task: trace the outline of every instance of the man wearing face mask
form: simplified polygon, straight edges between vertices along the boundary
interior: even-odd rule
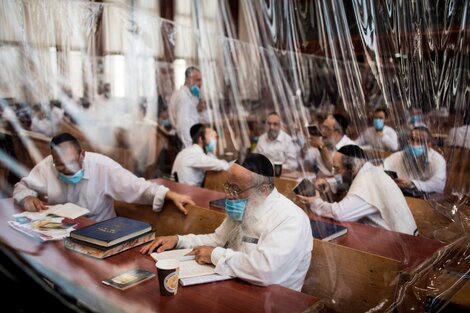
[[[446,162],[442,155],[432,149],[432,136],[428,128],[421,126],[413,129],[407,145],[404,150],[395,153],[391,155],[384,160],[384,169],[390,171],[395,171],[398,177],[395,181],[404,192],[411,195],[414,195],[413,189],[421,193],[443,192],[446,184]]]
[[[259,138],[254,152],[262,154],[269,158],[273,162],[281,162],[283,165],[283,169],[290,170],[297,170],[298,165],[297,158],[297,149],[292,139],[292,137],[285,132],[281,130],[281,120],[279,115],[275,112],[272,112],[268,114],[266,122],[267,128],[267,132],[260,136]]]
[[[346,145],[339,149],[333,158],[333,164],[337,179],[338,189],[346,189],[348,194],[339,202],[330,203],[323,200],[319,192],[313,197],[296,196],[301,203],[309,204],[313,213],[339,221],[355,221],[385,229],[413,235],[417,235],[417,228],[412,214],[401,191],[389,176],[381,169],[366,161],[366,156],[362,149],[355,145]],[[326,179],[320,178],[315,183],[316,187],[324,193],[329,191],[330,187]]]
[[[388,116],[387,112],[385,108],[377,108],[374,113],[373,126],[364,131],[355,142],[358,146],[369,146],[375,149],[390,151],[394,151],[398,150],[398,137],[396,132],[389,126],[385,125],[385,121],[387,120]]]
[[[337,150],[346,145],[352,145],[355,143],[345,134],[349,123],[347,118],[340,114],[334,114],[327,117],[322,124],[320,128],[321,136],[310,136],[309,141],[311,146],[307,151],[305,155],[304,160],[309,163],[315,164],[318,169],[323,175],[330,176],[332,175],[332,158]]]
[[[190,147],[192,144],[192,139],[190,133],[190,128],[194,125],[200,122],[200,116],[198,110],[202,104],[201,94],[202,78],[200,70],[193,66],[189,66],[185,72],[185,82],[183,86],[172,95],[168,107],[169,118],[171,123],[175,129],[178,136],[182,142],[184,147]]]
[[[105,220],[116,216],[114,209],[114,200],[130,203],[152,204],[154,211],[160,211],[165,199],[172,200],[185,215],[187,212],[183,205],[194,203],[189,197],[170,191],[166,187],[157,185],[136,176],[111,159],[100,154],[84,151],[76,138],[67,133],[62,133],[51,139],[51,154],[35,166],[30,173],[14,186],[13,199],[27,211],[38,211],[47,209],[46,205],[60,204],[70,202],[86,208],[90,211],[88,217],[98,221]],[[38,198],[40,196],[47,196],[47,204]]]
[[[196,124],[191,127],[190,132],[193,141],[193,145],[179,152],[173,164],[172,173],[177,173],[178,182],[185,184],[196,186],[201,186],[204,177],[205,171],[211,170],[216,171],[221,171],[228,170],[229,165],[226,161],[217,159],[214,154],[215,154],[217,146],[217,133],[211,128],[207,127],[202,124]]]
[[[155,248],[159,252],[175,248],[194,248],[190,254],[195,255],[197,263],[206,263],[215,265],[215,271],[220,274],[234,276],[254,284],[264,286],[274,284],[278,284],[294,290],[300,291],[310,264],[313,241],[309,219],[300,208],[276,190],[273,185],[273,178],[274,172],[272,164],[265,156],[258,154],[253,154],[248,156],[242,165],[235,164],[230,167],[228,174],[228,179],[224,186],[227,198],[226,207],[227,217],[214,233],[205,235],[166,236],[157,238],[151,243],[141,249],[141,253],[151,253]]]

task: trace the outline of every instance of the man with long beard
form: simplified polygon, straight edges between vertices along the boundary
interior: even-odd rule
[[[228,172],[228,179],[224,186],[227,197],[225,210],[228,216],[220,226],[211,234],[204,235],[166,236],[157,238],[151,243],[141,249],[141,253],[150,253],[156,249],[160,252],[175,248],[194,248],[190,254],[195,255],[196,261],[201,264],[205,263],[215,265],[215,271],[220,274],[233,276],[257,285],[264,285],[279,284],[295,290],[300,291],[310,264],[313,241],[309,219],[299,207],[278,192],[272,184],[273,166],[267,158],[260,154],[251,154],[241,166],[237,164],[232,165]]]

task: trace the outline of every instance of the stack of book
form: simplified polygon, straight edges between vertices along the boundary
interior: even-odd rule
[[[65,248],[96,258],[102,259],[116,254],[150,241],[154,239],[155,235],[150,224],[144,222],[122,217],[116,217],[72,231],[69,237],[65,238],[64,244]]]

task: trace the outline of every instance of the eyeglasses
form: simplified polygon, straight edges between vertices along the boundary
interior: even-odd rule
[[[240,189],[237,185],[228,183],[227,182],[223,184],[224,192],[228,195],[235,198],[238,198],[239,195],[249,190],[254,188],[259,187],[259,185],[255,185],[250,187],[243,190]]]

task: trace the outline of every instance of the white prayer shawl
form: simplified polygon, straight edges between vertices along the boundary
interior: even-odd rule
[[[417,227],[412,214],[401,191],[394,181],[381,169],[376,167],[369,163],[365,163],[355,178],[347,194],[353,194],[361,198],[378,209],[383,219],[389,228],[394,231],[413,235],[417,234]]]

